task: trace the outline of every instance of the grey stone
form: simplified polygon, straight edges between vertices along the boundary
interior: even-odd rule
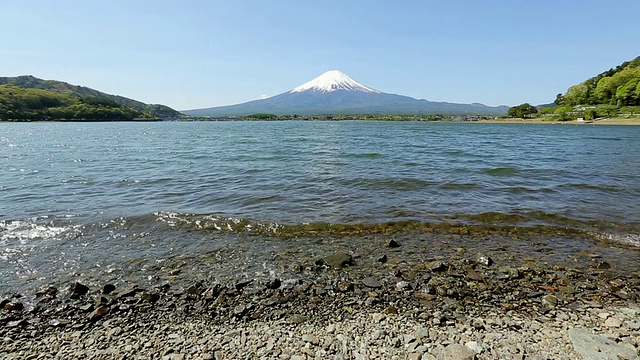
[[[593,334],[583,329],[577,328],[573,328],[569,330],[569,338],[573,346],[574,350],[580,354],[584,360],[618,360],[621,358],[629,360],[639,359],[635,349],[627,346],[618,344],[604,336]]]
[[[416,337],[413,335],[409,334],[405,334],[403,337],[403,340],[405,344],[409,344],[414,342],[416,341]]]
[[[640,330],[640,321],[636,320],[634,320],[627,323],[628,328],[635,331]]]
[[[622,321],[614,317],[610,317],[604,322],[604,326],[608,327],[617,328],[621,326],[622,325]]]
[[[459,344],[451,344],[442,350],[441,357],[444,360],[474,360],[476,357],[476,353],[471,350],[467,347]]]
[[[415,333],[415,336],[418,340],[427,339],[429,338],[429,329],[424,327],[420,328],[418,328]]]
[[[477,354],[483,353],[484,349],[477,341],[470,341],[466,343],[465,342],[465,346]]]
[[[382,286],[382,284],[377,280],[371,277],[367,277],[362,280],[363,285],[370,288],[381,288]]]

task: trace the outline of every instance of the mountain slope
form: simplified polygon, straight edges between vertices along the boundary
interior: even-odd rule
[[[0,77],[0,85],[9,84],[29,88],[45,90],[77,98],[94,98],[108,100],[127,107],[162,118],[179,116],[180,112],[164,105],[154,104],[147,104],[121,96],[108,94],[87,87],[72,85],[65,82],[50,80],[44,80],[28,75],[27,76],[9,77]]]
[[[318,114],[452,114],[458,115],[473,114],[504,114],[509,110],[507,106],[491,107],[480,104],[460,104],[422,100],[400,95],[384,93],[359,83],[337,69],[325,73],[314,79],[287,92],[265,99],[252,101],[240,104],[202,109],[183,111],[187,114],[197,116],[242,116],[256,113],[291,114],[309,115]]]

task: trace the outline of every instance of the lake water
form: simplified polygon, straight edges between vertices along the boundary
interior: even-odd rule
[[[121,281],[162,281],[163,273],[184,265],[248,274],[275,271],[270,259],[286,250],[331,248],[328,243],[304,242],[304,238],[323,234],[337,243],[364,241],[372,236],[371,226],[392,226],[395,236],[413,237],[402,229],[426,226],[483,228],[483,235],[509,243],[525,235],[524,244],[543,240],[551,253],[567,254],[594,249],[618,258],[620,268],[637,272],[640,218],[640,127],[404,122],[289,122],[39,123],[0,123],[0,279],[0,291],[29,288],[76,279],[97,279],[106,276]],[[344,237],[331,224],[347,225]],[[289,234],[299,240],[296,244],[282,238]],[[422,232],[421,241],[431,241]]]

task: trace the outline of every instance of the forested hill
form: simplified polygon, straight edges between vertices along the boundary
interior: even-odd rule
[[[91,97],[80,98],[47,90],[29,88],[13,85],[0,85],[0,121],[62,121],[66,120],[77,121],[113,121],[132,120],[140,118],[154,118],[154,116],[116,103],[110,100]]]
[[[141,113],[146,113],[155,117],[164,118],[175,117],[181,115],[178,111],[164,105],[154,104],[147,104],[121,96],[108,94],[87,87],[72,85],[65,82],[50,80],[45,80],[30,76],[19,76],[17,77],[0,77],[0,85],[13,85],[26,88],[44,90],[78,99],[94,99],[89,102],[99,99],[139,111]]]
[[[577,85],[570,87],[564,95],[559,94],[556,99],[556,104],[561,105],[599,105],[603,104],[620,106],[640,106],[640,56],[633,60],[625,62],[615,68],[610,69]]]

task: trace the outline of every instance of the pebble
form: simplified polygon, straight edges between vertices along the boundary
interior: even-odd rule
[[[616,318],[612,317],[609,318],[604,321],[604,325],[605,327],[614,328],[618,328],[622,326],[622,321]]]
[[[319,340],[318,337],[312,334],[304,334],[302,338],[303,341],[310,343],[314,345],[318,345],[319,344]]]

